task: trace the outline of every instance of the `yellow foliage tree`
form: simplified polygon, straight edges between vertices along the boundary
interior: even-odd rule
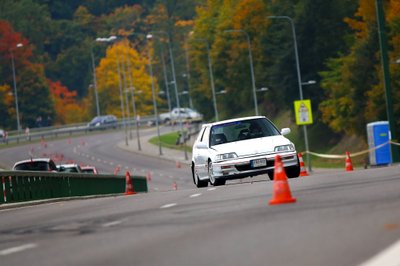
[[[114,44],[107,49],[106,56],[101,60],[99,65],[96,70],[99,98],[101,109],[103,114],[113,114],[121,118],[123,117],[122,110],[122,105],[125,113],[126,111],[126,97],[128,94],[129,108],[132,109],[130,91],[134,90],[136,98],[136,104],[138,115],[151,115],[153,112],[152,89],[152,78],[147,74],[148,64],[148,59],[141,56],[135,49],[131,47],[129,41],[125,39]],[[158,89],[157,82],[153,76],[156,95],[158,95]]]

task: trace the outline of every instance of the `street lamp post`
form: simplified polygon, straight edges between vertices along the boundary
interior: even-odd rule
[[[13,49],[23,47],[23,45],[22,43],[18,43],[15,48],[11,49],[10,50],[12,67],[13,79],[14,94],[16,110],[17,124],[17,129],[19,135],[21,130],[21,129],[19,113],[18,97],[16,81],[15,61],[14,56]]]
[[[125,134],[125,142],[126,146],[128,146],[128,142],[127,127],[125,117],[125,113],[123,99],[122,83],[121,78],[121,72],[120,68],[119,57],[117,49],[117,46],[116,49],[116,58],[117,70],[119,86],[120,94],[120,99],[122,116],[122,120],[124,124]],[[107,38],[96,38],[96,41],[99,42],[112,42],[116,40],[118,38],[115,36],[111,36]]]
[[[212,90],[213,104],[216,120],[217,121],[219,121],[218,109],[217,108],[216,94],[215,89],[213,72],[210,53],[210,48],[209,43],[206,39],[202,38],[196,38],[193,40],[198,41],[203,41],[206,45],[207,52],[208,62],[209,71],[211,88]]]
[[[296,32],[295,31],[295,26],[292,18],[288,16],[268,16],[269,19],[285,19],[289,21],[291,26],[294,44],[295,55],[296,63],[297,74],[298,80],[299,92],[300,100],[303,100],[302,83],[301,79],[301,75],[299,59],[297,44]],[[310,172],[312,171],[311,167],[311,163],[309,151],[308,137],[307,130],[307,126],[305,125],[304,124],[303,129],[305,141],[305,146],[307,154],[307,156],[308,168]]]
[[[158,117],[157,106],[154,81],[153,75],[152,62],[151,57],[150,48],[148,48],[149,67],[151,81],[152,87],[153,109],[154,108],[155,121],[157,129],[158,141],[159,151],[159,155],[162,155],[162,151],[160,139],[159,121]]]
[[[251,49],[251,44],[249,35],[246,31],[241,29],[236,29],[238,30],[226,30],[223,32],[236,32],[243,33],[246,37],[247,44],[248,48],[249,57],[250,69],[252,82],[253,94],[254,103],[255,113],[257,117],[259,114],[257,100],[256,88],[254,71],[253,60]]]
[[[129,77],[130,86],[129,88],[131,92],[132,104],[133,111],[133,115],[135,120],[135,124],[137,140],[138,150],[141,151],[140,135],[139,130],[139,124],[136,107],[135,94],[133,84],[133,80],[132,75],[130,62],[129,57],[127,61]],[[128,104],[127,107],[129,110]]]
[[[186,68],[187,71],[186,76],[187,80],[188,92],[190,91],[190,65],[189,61],[188,46],[188,41],[186,37],[185,38],[185,50]],[[193,105],[192,98],[189,92],[189,107],[193,109]]]
[[[94,56],[93,47],[91,47],[91,55],[92,63],[93,77],[93,81],[95,96],[96,106],[96,110],[97,116],[100,116],[100,111],[98,95],[97,81],[96,74],[95,61]]]
[[[158,141],[159,151],[159,155],[163,155],[162,150],[160,139],[160,132],[157,105],[155,91],[155,87],[154,83],[153,74],[152,64],[151,57],[150,48],[148,48],[149,69],[152,87],[152,91],[153,105],[155,120],[157,131]],[[132,91],[132,99],[134,111],[134,113],[136,121],[136,128],[138,143],[138,149],[141,150],[139,131],[139,124],[136,113],[136,106],[134,98],[134,90],[132,78],[132,75],[130,74],[130,82],[131,87]],[[130,35],[142,36],[148,39],[148,35],[141,33],[131,33]],[[128,59],[128,69],[130,68],[130,64]],[[129,73],[130,73],[132,72],[129,70]]]
[[[123,99],[123,94],[121,76],[121,67],[119,61],[119,55],[117,49],[119,47],[116,47],[116,57],[117,69],[119,84],[120,94],[120,98],[122,117],[124,125],[125,135],[125,143],[127,147],[128,145],[128,141],[127,126],[125,117],[125,113]]]
[[[161,44],[161,58],[163,69],[164,78],[164,82],[166,93],[168,106],[168,110],[170,113],[172,109],[171,106],[171,101],[170,96],[168,83],[168,79],[167,74],[165,61],[164,54],[164,50]]]
[[[180,104],[178,92],[176,76],[175,71],[174,60],[171,45],[171,40],[170,36],[167,32],[161,31],[155,31],[157,32],[153,32],[147,35],[147,38],[152,38],[153,36],[153,34],[163,34],[167,36],[168,42],[167,41],[170,56],[172,72],[174,85],[175,88],[176,100],[178,110],[180,110]],[[180,112],[178,114],[178,121],[179,119],[181,133],[183,134],[183,124],[181,119]],[[187,150],[185,148],[184,151],[185,160],[188,160]]]

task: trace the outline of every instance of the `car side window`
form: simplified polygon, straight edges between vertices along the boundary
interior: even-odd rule
[[[201,137],[200,138],[200,142],[204,141],[203,140],[204,134],[206,130],[206,127],[204,127],[200,135]]]

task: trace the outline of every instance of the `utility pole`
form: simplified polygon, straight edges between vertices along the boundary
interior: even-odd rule
[[[388,59],[387,42],[385,31],[385,20],[382,0],[376,0],[376,6],[378,29],[380,46],[381,54],[381,60],[384,78],[384,84],[386,104],[386,108],[387,116],[389,123],[390,131],[392,140],[398,141],[395,121],[393,113],[393,106],[391,92],[391,83],[390,76]],[[399,162],[399,154],[398,149],[395,145],[391,145],[391,149],[392,159],[393,162]]]

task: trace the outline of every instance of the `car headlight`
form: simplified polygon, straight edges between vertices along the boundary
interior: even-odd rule
[[[290,145],[286,145],[276,146],[274,149],[275,152],[285,152],[294,151],[295,149],[294,145],[292,144],[288,144]]]
[[[216,161],[220,161],[224,160],[233,159],[238,157],[236,153],[235,152],[231,152],[231,153],[220,154],[216,155]]]

